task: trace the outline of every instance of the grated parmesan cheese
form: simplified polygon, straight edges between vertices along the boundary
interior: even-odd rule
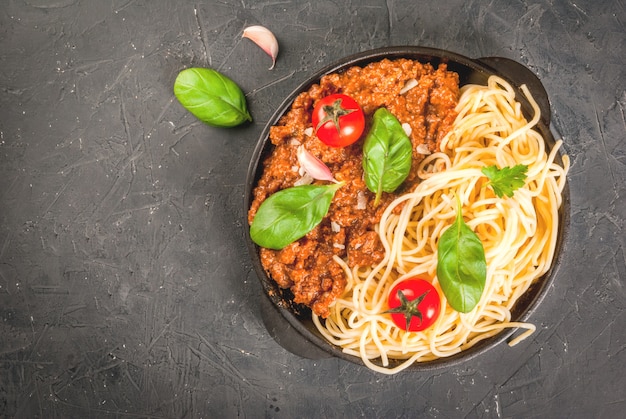
[[[421,154],[423,155],[427,155],[431,154],[431,153],[426,144],[420,144],[416,147],[416,151]]]
[[[305,173],[302,177],[295,182],[294,181],[294,186],[308,185],[312,183],[314,180],[311,176]]]
[[[407,80],[404,86],[400,91],[399,94],[402,95],[406,94],[407,92],[418,85],[418,81],[416,79],[412,78],[412,79]]]

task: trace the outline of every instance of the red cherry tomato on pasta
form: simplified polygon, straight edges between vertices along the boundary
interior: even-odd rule
[[[312,116],[312,124],[318,138],[327,145],[333,147],[344,147],[357,141],[362,135],[365,125],[365,119],[363,111],[354,99],[344,94],[332,94],[319,100],[314,108]]]
[[[388,301],[389,309],[386,313],[390,313],[393,321],[399,328],[412,332],[425,330],[434,324],[440,313],[441,303],[439,294],[435,287],[429,282],[423,279],[415,278],[411,278],[400,282],[392,288],[388,297]]]

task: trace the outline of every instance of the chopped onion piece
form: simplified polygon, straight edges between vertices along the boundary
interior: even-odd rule
[[[341,227],[337,222],[333,221],[331,221],[331,228],[332,232],[336,233],[340,232],[341,228]]]
[[[333,243],[333,246],[334,248],[343,249],[341,250],[345,249],[345,245],[337,243]]]
[[[407,80],[404,86],[400,91],[399,93],[400,95],[404,95],[406,93],[410,90],[418,85],[418,81],[416,79],[412,78],[412,79]]]
[[[304,134],[310,137],[311,136],[312,136],[314,131],[313,128],[314,127],[309,127],[304,130]]]
[[[412,132],[412,127],[407,123],[402,123],[402,127],[407,136],[410,136]]]

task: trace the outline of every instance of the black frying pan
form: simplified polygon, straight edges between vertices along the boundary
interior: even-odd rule
[[[554,128],[550,122],[551,111],[547,94],[540,80],[526,67],[510,59],[497,57],[487,57],[471,59],[452,52],[431,48],[408,46],[398,46],[372,50],[350,56],[318,71],[299,86],[286,98],[268,122],[259,139],[253,154],[247,174],[244,204],[245,225],[247,226],[247,213],[252,201],[252,191],[261,175],[263,159],[272,151],[273,146],[268,138],[270,127],[278,123],[281,116],[288,111],[294,99],[302,92],[307,90],[324,75],[343,71],[353,66],[363,66],[382,59],[407,58],[431,63],[435,69],[441,63],[446,63],[449,70],[457,72],[460,78],[460,85],[471,83],[486,84],[489,75],[498,75],[510,83],[516,90],[524,112],[530,120],[531,107],[521,92],[520,86],[526,84],[541,110],[541,118],[536,128],[546,140],[549,148],[555,144]],[[327,341],[317,330],[311,319],[311,312],[308,307],[293,303],[293,296],[289,290],[281,289],[267,274],[260,263],[258,246],[250,239],[249,229],[245,228],[249,250],[253,265],[266,296],[260,296],[264,324],[272,337],[287,350],[302,357],[315,359],[337,357],[362,365],[361,358],[343,353],[341,349]],[[559,229],[557,247],[552,268],[519,299],[512,312],[512,321],[525,322],[541,302],[555,277],[561,258],[562,249],[569,224],[569,190],[567,185],[563,192],[563,204],[559,213]],[[411,365],[410,370],[431,370],[453,366],[479,355],[510,338],[515,329],[507,329],[495,336],[480,342],[471,348],[449,357]],[[561,164],[559,155],[556,160]]]

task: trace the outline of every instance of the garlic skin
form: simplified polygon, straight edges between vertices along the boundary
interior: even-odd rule
[[[268,69],[271,70],[274,68],[279,50],[278,41],[272,32],[268,29],[259,25],[255,25],[244,28],[242,37],[250,39],[262,49],[266,53],[272,58],[272,66]]]

